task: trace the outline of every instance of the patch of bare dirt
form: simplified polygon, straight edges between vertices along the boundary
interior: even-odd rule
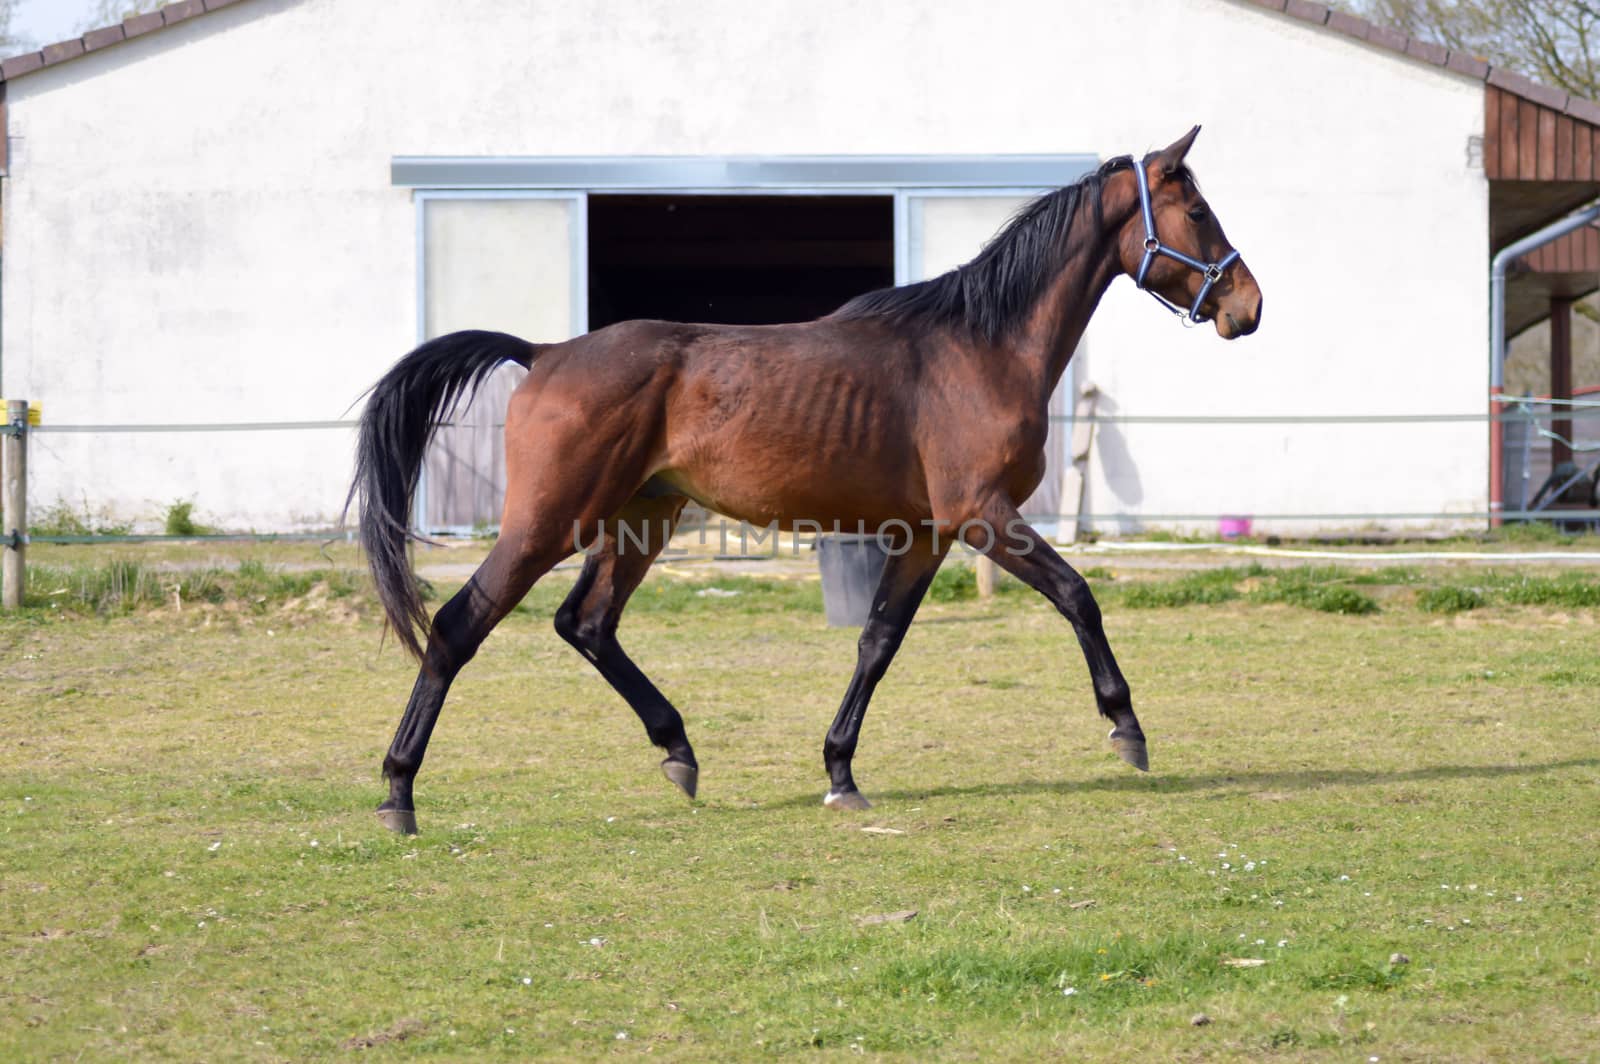
[[[423,1032],[427,1027],[419,1020],[404,1017],[392,1024],[383,1031],[350,1038],[341,1043],[341,1048],[347,1050],[364,1050],[387,1044],[400,1042]]]

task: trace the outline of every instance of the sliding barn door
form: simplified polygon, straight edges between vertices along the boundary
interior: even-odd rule
[[[904,194],[900,273],[901,283],[929,279],[971,260],[1035,193],[1026,192],[1006,193],[913,192]],[[1072,427],[1065,420],[1072,412],[1071,366],[1050,399],[1051,424],[1046,446],[1047,470],[1036,492],[1019,507],[1024,516],[1049,536],[1060,516],[1063,473],[1069,463],[1067,449]]]
[[[421,330],[426,339],[465,329],[504,331],[537,343],[562,341],[584,330],[584,199],[582,195],[484,194],[470,196],[430,195],[419,197]],[[464,531],[498,527],[505,494],[503,425],[508,399],[526,371],[509,363],[495,372],[478,392],[438,430],[427,453],[417,505],[416,524],[428,531]]]

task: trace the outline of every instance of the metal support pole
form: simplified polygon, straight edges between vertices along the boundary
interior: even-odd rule
[[[1550,301],[1550,395],[1555,402],[1552,412],[1555,416],[1552,426],[1553,433],[1559,438],[1551,441],[1551,469],[1572,460],[1572,450],[1569,442],[1572,438],[1572,422],[1569,415],[1570,409],[1559,401],[1572,399],[1572,316],[1573,298],[1552,297]]]
[[[8,610],[19,609],[23,602],[25,586],[25,539],[27,531],[26,506],[26,448],[28,424],[28,403],[23,400],[8,400],[6,404],[6,422],[3,440],[4,520],[0,534],[4,538],[3,563],[0,567],[0,581],[4,582],[0,595],[0,606]]]
[[[1531,456],[1533,441],[1537,428],[1537,422],[1534,416],[1530,413],[1529,419],[1525,422],[1521,442],[1521,469],[1517,501],[1515,507],[1516,511],[1526,511],[1529,503],[1531,480]]]
[[[1491,359],[1489,383],[1492,410],[1498,412],[1504,408],[1496,399],[1502,394],[1507,343],[1505,332],[1506,302],[1506,278],[1509,267],[1518,257],[1554,241],[1568,233],[1600,220],[1600,204],[1595,204],[1576,212],[1517,241],[1495,253],[1491,260],[1490,293],[1490,325]],[[1503,482],[1494,472],[1495,458],[1503,444],[1503,425],[1491,422],[1491,469],[1490,498],[1491,526],[1501,525],[1499,513],[1503,511]]]
[[[1497,384],[1490,388],[1489,418],[1487,422],[1490,436],[1489,446],[1490,460],[1490,527],[1495,528],[1503,526],[1503,499],[1505,475],[1504,462],[1504,446],[1505,438],[1504,425],[1497,419],[1506,411],[1502,401],[1503,387]]]

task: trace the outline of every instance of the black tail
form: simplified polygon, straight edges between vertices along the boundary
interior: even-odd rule
[[[428,616],[406,553],[412,505],[425,450],[435,428],[450,417],[459,401],[477,388],[504,361],[530,366],[537,346],[508,334],[483,331],[463,331],[432,339],[405,356],[373,388],[360,422],[355,476],[346,505],[359,500],[361,540],[390,626],[409,651],[420,659],[423,653],[417,632],[427,632]]]

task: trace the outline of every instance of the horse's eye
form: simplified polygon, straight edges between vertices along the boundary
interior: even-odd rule
[[[1188,217],[1193,221],[1197,223],[1203,222],[1208,217],[1208,211],[1206,207],[1202,206],[1197,206],[1188,211]]]

